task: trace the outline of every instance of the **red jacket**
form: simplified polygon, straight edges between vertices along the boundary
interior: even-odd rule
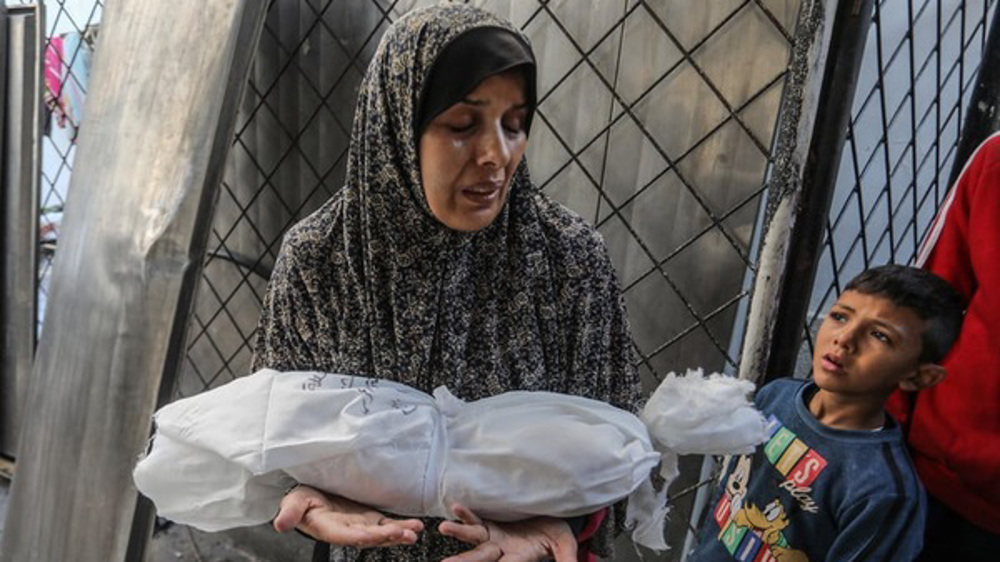
[[[960,336],[944,361],[948,373],[942,383],[913,395],[898,392],[889,399],[889,410],[908,430],[908,441],[916,468],[929,493],[970,521],[994,533],[1000,534],[1000,133],[991,137],[978,147],[949,193],[931,228],[915,263],[945,278],[966,298],[967,310]]]

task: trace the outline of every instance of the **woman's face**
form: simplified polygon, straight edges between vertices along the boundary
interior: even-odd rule
[[[524,126],[528,111],[525,99],[525,85],[521,71],[513,70],[488,77],[463,99],[435,117],[427,126],[420,138],[419,151],[421,178],[427,202],[434,216],[449,228],[462,231],[477,231],[490,225],[500,212],[507,199],[511,178],[525,151],[527,136]]]

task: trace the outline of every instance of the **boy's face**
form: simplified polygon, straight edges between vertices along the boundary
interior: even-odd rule
[[[818,332],[812,365],[814,381],[821,389],[843,395],[866,396],[882,399],[887,396],[904,380],[914,376],[918,369],[925,323],[912,309],[897,306],[883,296],[866,294],[851,290],[844,292],[828,313]]]

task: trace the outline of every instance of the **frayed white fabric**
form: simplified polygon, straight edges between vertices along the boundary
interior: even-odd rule
[[[653,434],[638,417],[602,402],[575,396],[544,392],[512,392],[465,403],[440,386],[433,397],[407,386],[378,379],[309,372],[279,372],[266,369],[213,390],[168,405],[155,413],[156,433],[149,453],[135,466],[134,479],[138,489],[152,500],[161,516],[208,531],[265,523],[275,515],[285,488],[294,480],[402,516],[454,517],[449,507],[459,501],[487,520],[510,521],[541,515],[568,517],[591,513],[631,495],[628,516],[635,526],[633,540],[650,548],[664,549],[665,488],[654,492],[649,475],[665,454],[707,453],[732,454],[749,451],[764,438],[764,421],[747,400],[745,387],[732,378],[669,377],[649,402],[643,415]],[[705,420],[702,425],[689,423],[692,418]]]
[[[663,528],[668,509],[665,494],[669,486],[678,475],[678,460],[680,455],[692,454],[731,455],[752,453],[757,445],[765,440],[767,434],[766,421],[760,412],[754,408],[748,397],[756,390],[752,382],[718,374],[705,376],[701,368],[687,371],[685,377],[669,373],[648,400],[640,416],[649,431],[654,449],[661,454],[660,475],[666,483],[658,494],[649,486],[642,486],[630,496],[626,516],[633,526],[632,538],[637,543],[658,550],[666,549]]]

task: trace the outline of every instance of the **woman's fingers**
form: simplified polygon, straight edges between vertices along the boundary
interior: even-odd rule
[[[279,512],[275,517],[272,524],[277,532],[287,532],[297,527],[310,507],[310,500],[308,495],[301,493],[297,488],[282,499],[280,506]]]
[[[305,486],[299,486],[283,498],[279,512],[273,523],[276,530],[282,532],[296,528],[318,540],[342,546],[371,547],[415,544],[425,525],[418,519],[397,520],[386,517],[376,510],[337,496],[327,496],[323,493]]]
[[[495,562],[501,559],[503,553],[499,546],[493,543],[484,543],[471,550],[464,553],[446,558],[441,562]]]
[[[558,538],[552,550],[555,562],[576,562],[578,559],[577,545],[576,538],[571,535],[563,535]]]
[[[422,521],[418,519],[403,519],[399,520],[395,519],[386,518],[379,524],[386,524],[391,523],[414,532],[415,533],[421,533],[424,529],[424,525]]]
[[[440,524],[438,529],[441,534],[461,541],[473,545],[479,545],[489,540],[489,532],[485,525],[470,524],[452,521],[445,521]]]
[[[483,521],[468,508],[459,502],[452,505],[452,512],[463,522],[470,525],[483,525]]]
[[[309,517],[300,525],[300,529],[312,536],[323,541],[342,546],[369,547],[406,545],[414,544],[418,538],[417,531],[394,523],[378,524],[372,525],[347,523],[332,514],[318,514],[314,517]]]
[[[438,529],[442,534],[473,545],[479,545],[489,541],[490,536],[488,527],[484,524],[482,520],[469,509],[461,504],[457,503],[452,506],[452,510],[455,515],[461,521],[445,521],[440,524]]]

